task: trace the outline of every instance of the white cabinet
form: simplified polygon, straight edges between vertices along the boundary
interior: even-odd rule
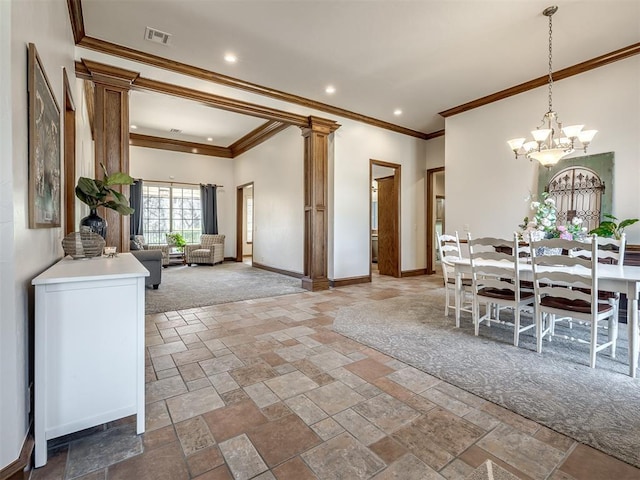
[[[145,424],[144,375],[144,277],[150,274],[131,254],[125,253],[113,258],[100,257],[91,259],[76,260],[66,257],[34,279],[35,296],[35,464],[38,468],[47,462],[47,440],[114,420],[133,414],[137,414],[137,433],[143,433]]]

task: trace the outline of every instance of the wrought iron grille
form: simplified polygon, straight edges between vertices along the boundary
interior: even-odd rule
[[[572,167],[561,171],[554,176],[546,187],[549,197],[555,200],[558,212],[558,224],[568,223],[576,216],[583,220],[583,226],[587,227],[588,231],[597,227],[600,220],[602,198],[605,188],[604,181],[593,171],[583,167]]]

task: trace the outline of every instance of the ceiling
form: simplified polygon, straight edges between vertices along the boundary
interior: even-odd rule
[[[541,14],[551,0],[179,0],[82,0],[85,35],[326,104],[425,133],[444,129],[444,119],[437,113],[547,74],[548,20]],[[640,0],[562,0],[554,17],[553,70],[568,67],[640,41]],[[130,118],[138,127],[137,132],[205,143],[209,136],[216,145],[228,145],[265,121],[153,93],[132,92]],[[100,56],[89,50],[79,50],[79,56],[143,72],[143,67],[115,57]],[[149,42],[144,37],[146,26],[171,34],[168,46]],[[274,105],[273,99],[253,95],[252,102]],[[173,83],[193,84],[193,80],[174,74]],[[223,59],[226,53],[234,53],[239,60],[232,65]],[[279,102],[280,109],[292,111],[297,107]],[[337,90],[331,95],[324,92],[328,84]],[[533,112],[532,121],[537,121],[540,112]],[[402,109],[402,115],[394,115],[394,109]],[[168,133],[173,127],[182,133]],[[157,69],[147,75],[159,75]],[[328,112],[324,118],[336,118]]]

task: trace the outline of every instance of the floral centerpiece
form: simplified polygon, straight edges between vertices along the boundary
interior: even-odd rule
[[[523,219],[523,223],[519,226],[522,230],[520,233],[521,237],[525,242],[536,241],[545,238],[579,239],[586,234],[587,228],[582,226],[582,220],[578,217],[574,217],[568,225],[557,225],[557,208],[554,199],[550,198],[547,192],[543,192],[541,201],[532,201],[530,205],[532,212],[531,218],[527,216]]]

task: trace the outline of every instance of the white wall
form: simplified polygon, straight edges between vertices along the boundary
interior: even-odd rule
[[[333,279],[339,279],[364,276],[369,274],[370,245],[369,214],[370,188],[369,178],[370,158],[401,165],[401,269],[405,271],[426,267],[424,176],[425,141],[345,119],[337,119],[342,126],[334,134],[334,158],[331,166],[333,177],[333,188],[330,193],[333,206],[330,221],[332,229],[333,253],[330,257],[329,276]]]
[[[64,66],[72,76],[74,71],[74,47],[69,22],[67,5],[64,0],[45,1],[0,1],[0,21],[2,62],[1,85],[2,105],[0,116],[3,126],[0,131],[2,186],[0,217],[2,288],[2,308],[0,346],[1,371],[0,412],[0,469],[16,460],[28,428],[28,344],[30,320],[33,316],[31,279],[62,257],[61,241],[63,234],[61,228],[28,229],[28,189],[27,44],[31,42],[36,45],[39,55],[59,105],[63,107],[63,91],[62,70]]]
[[[296,273],[304,273],[303,256],[304,236],[303,139],[300,128],[290,127],[260,145],[234,159],[235,177],[234,195],[236,186],[254,182],[253,195],[254,203],[253,262]]]
[[[217,190],[218,212],[218,230],[220,234],[225,234],[225,257],[235,256],[235,191],[233,177],[233,160],[202,155],[182,153],[143,147],[130,147],[130,175],[135,178],[165,182],[206,183],[221,185]]]
[[[429,140],[425,142],[426,158],[426,169],[430,169],[442,167],[445,165],[445,136],[441,136]]]
[[[547,105],[546,86],[446,119],[446,165],[447,229],[463,231],[466,224],[474,236],[487,235],[509,236],[529,211],[525,197],[536,188],[538,166],[524,159],[515,160],[506,143],[507,139],[526,135],[538,125]],[[600,130],[589,149],[589,154],[615,151],[615,164],[613,192],[614,214],[619,218],[640,217],[640,59],[636,56],[554,83],[554,107],[564,124],[584,123],[586,127]],[[630,243],[640,243],[640,224],[627,228],[627,238]]]

